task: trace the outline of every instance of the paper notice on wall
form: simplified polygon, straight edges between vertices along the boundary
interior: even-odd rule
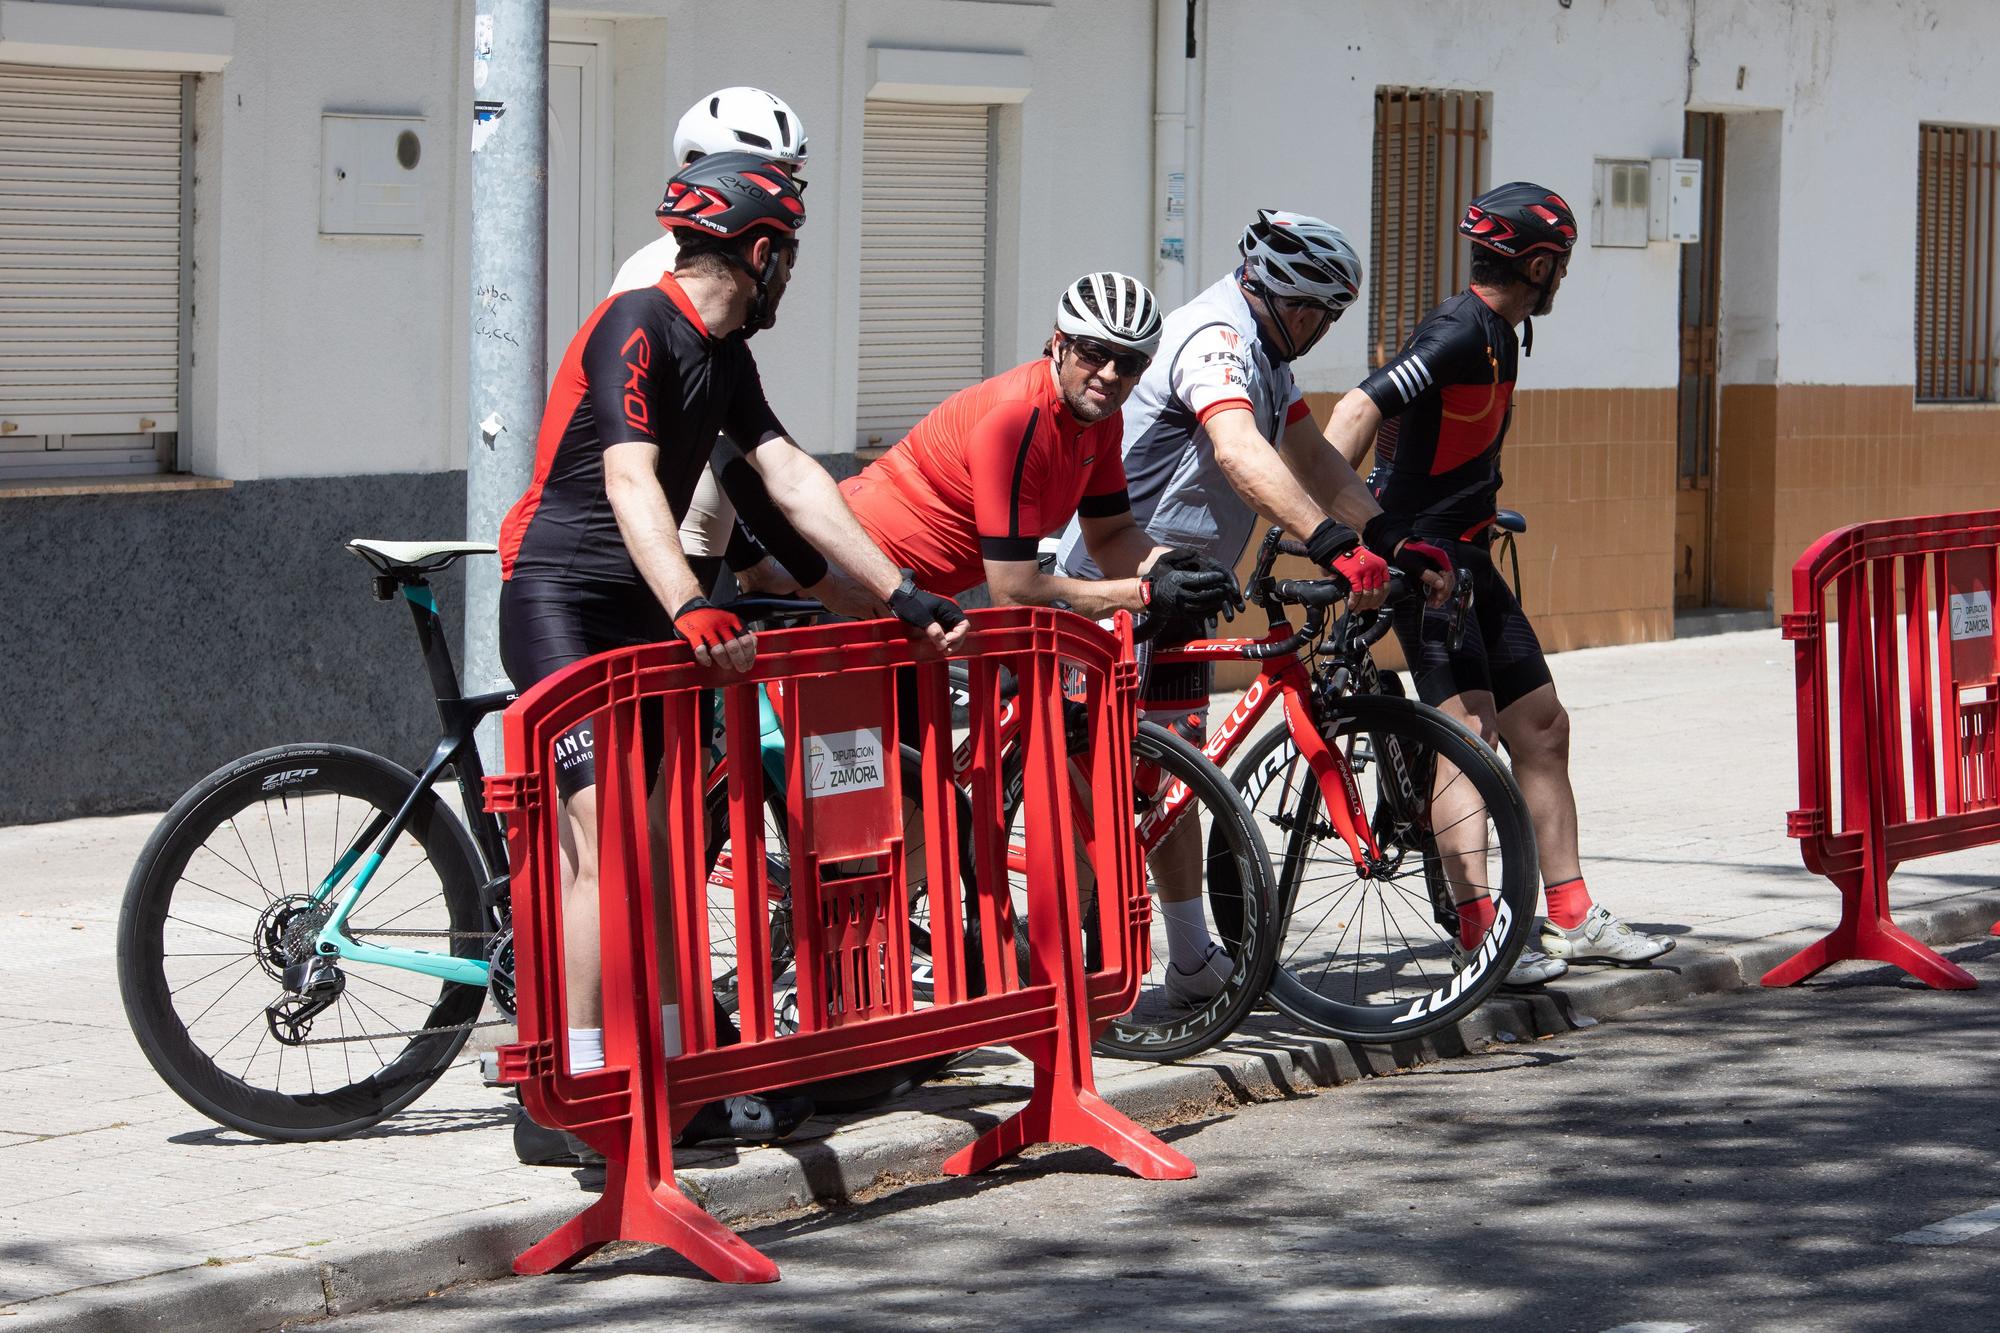
[[[493,47],[494,17],[491,13],[475,16],[475,31],[473,85],[475,92],[482,91],[488,79]]]
[[[1945,607],[1950,637],[1950,669],[1953,680],[1961,685],[1983,684],[1996,678],[1996,641],[1994,635],[1994,555],[1988,551],[1955,552],[1946,557],[1947,598]]]
[[[475,102],[475,118],[470,149],[474,153],[480,152],[495,130],[505,111],[504,102],[481,100]]]

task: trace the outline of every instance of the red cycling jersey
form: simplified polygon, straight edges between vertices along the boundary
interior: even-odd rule
[[[1104,517],[1130,511],[1121,454],[1122,416],[1116,412],[1088,427],[1077,422],[1060,398],[1050,360],[1039,358],[953,394],[919,422],[900,443],[841,488],[867,533],[892,561],[913,571],[920,588],[952,597],[985,581],[983,560],[1020,561],[1036,559],[1038,539],[1059,532],[1073,516]]]

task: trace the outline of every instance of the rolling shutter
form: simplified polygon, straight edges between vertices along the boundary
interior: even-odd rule
[[[988,107],[868,101],[864,113],[860,354],[857,426],[859,447],[888,447],[949,394],[986,377],[990,169]]]
[[[76,461],[95,444],[118,471],[158,464],[153,434],[177,431],[181,354],[183,75],[168,73],[43,68],[0,64],[0,473],[52,460],[23,458],[25,452],[59,448]]]

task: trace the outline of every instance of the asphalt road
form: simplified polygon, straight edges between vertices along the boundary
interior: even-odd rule
[[[410,1306],[316,1324],[344,1333],[380,1330],[984,1327],[1252,1328],[1312,1320],[1340,1327],[1660,1333],[1681,1330],[1995,1330],[2000,1317],[2000,938],[1950,951],[1982,981],[1979,992],[1943,994],[1916,989],[1885,970],[1850,970],[1803,990],[1742,993],[1657,1007],[1594,1030],[1493,1052],[1169,1132],[1202,1171],[1194,1182],[1140,1182],[1079,1151],[1053,1152],[978,1180],[935,1183],[884,1200],[750,1233],[785,1273],[775,1286],[733,1289],[708,1282],[677,1257],[650,1249],[597,1258],[576,1274],[465,1287]]]

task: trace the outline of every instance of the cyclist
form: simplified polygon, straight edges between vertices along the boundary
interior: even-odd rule
[[[572,341],[555,379],[540,433],[532,483],[501,524],[500,654],[510,677],[522,689],[588,654],[681,636],[703,665],[743,670],[755,659],[755,641],[733,614],[707,601],[678,544],[677,524],[720,432],[766,481],[779,509],[813,545],[840,562],[872,595],[942,649],[961,639],[963,618],[951,601],[918,590],[866,539],[827,473],[788,438],[764,399],[754,360],[739,332],[771,326],[789,279],[805,214],[798,189],[785,174],[751,153],[706,154],[671,178],[659,213],[681,236],[674,272],[653,285],[602,302]],[[591,723],[586,720],[557,741],[557,784],[564,801],[566,975],[571,1069],[602,1066],[601,971],[597,956],[596,807]],[[752,1140],[782,1137],[811,1113],[810,1102],[774,1095],[703,1107],[685,1139],[732,1133]],[[645,726],[646,771],[656,774],[666,741],[657,710]],[[663,1023],[669,1056],[679,1051],[678,1006],[666,1006]],[[823,560],[793,572],[812,586],[826,583]],[[656,784],[650,807],[657,839],[664,807]],[[662,981],[672,989],[662,930]]]
[[[1474,579],[1473,621],[1455,652],[1441,634],[1424,635],[1422,609],[1400,611],[1395,624],[1422,698],[1471,726],[1492,746],[1504,740],[1536,830],[1548,909],[1539,952],[1525,951],[1510,980],[1549,980],[1573,961],[1642,963],[1671,950],[1672,937],[1636,933],[1591,898],[1578,859],[1576,805],[1568,773],[1569,724],[1534,629],[1487,553],[1501,477],[1499,462],[1516,380],[1516,323],[1524,327],[1519,349],[1532,354],[1532,317],[1549,314],[1578,236],[1573,211],[1559,195],[1537,184],[1513,181],[1473,199],[1457,230],[1473,242],[1470,287],[1427,313],[1395,356],[1340,400],[1328,431],[1342,455],[1357,469],[1372,443],[1377,459],[1368,482],[1384,512],[1370,524],[1377,543],[1414,537],[1449,548]],[[1461,916],[1461,944],[1474,943],[1485,925],[1468,913]]]
[[[1190,549],[1230,567],[1241,559],[1261,513],[1301,537],[1315,561],[1351,585],[1355,608],[1379,607],[1386,592],[1388,555],[1422,578],[1433,598],[1448,596],[1451,575],[1444,554],[1422,541],[1376,551],[1363,547],[1355,533],[1378,511],[1374,500],[1320,434],[1291,375],[1290,362],[1305,354],[1359,295],[1362,262],[1337,227],[1299,213],[1260,210],[1240,239],[1241,265],[1165,319],[1159,351],[1124,405],[1123,460],[1133,514],[1155,543]],[[1212,671],[1205,665],[1146,671],[1140,698],[1148,717],[1171,728],[1199,748],[1204,744]],[[1096,577],[1103,571],[1080,520],[1069,525],[1057,553],[1058,567],[1071,578]],[[1183,860],[1175,871],[1156,853],[1155,878],[1169,886],[1162,895],[1199,897],[1199,860]],[[1227,979],[1213,976],[1213,947],[1208,977],[1192,982],[1169,968],[1170,995],[1201,999]],[[1156,645],[1178,641],[1163,634]]]
[[[759,474],[738,453],[724,448],[699,479],[680,528],[680,543],[699,584],[712,593],[725,563],[746,588],[779,592],[797,585],[782,563],[788,555],[816,568],[811,552],[802,551],[791,528],[775,518]],[[802,192],[809,147],[803,122],[786,102],[762,89],[741,86],[718,89],[691,105],[676,125],[672,148],[677,171],[711,152],[748,152],[764,158],[790,176]],[[651,287],[673,270],[679,242],[663,218],[663,235],[634,252],[620,268],[607,295]],[[771,545],[771,554],[736,520],[739,508]]]
[[[896,446],[841,487],[863,528],[892,560],[913,570],[921,587],[952,597],[984,582],[1000,604],[1047,605],[1058,602],[1096,618],[1127,609],[1194,623],[1241,604],[1231,570],[1191,549],[1160,546],[1133,520],[1121,455],[1122,408],[1160,343],[1161,321],[1155,297],[1141,282],[1118,272],[1092,272],[1077,279],[1058,297],[1054,328],[1039,357],[952,395],[916,424]],[[1169,997],[1181,998],[1216,947],[1206,933],[1198,873],[1162,902],[1169,924]],[[1104,578],[1080,579],[1042,571],[1037,542],[1072,521]],[[1228,979],[1226,972],[1205,985],[1207,998]]]

